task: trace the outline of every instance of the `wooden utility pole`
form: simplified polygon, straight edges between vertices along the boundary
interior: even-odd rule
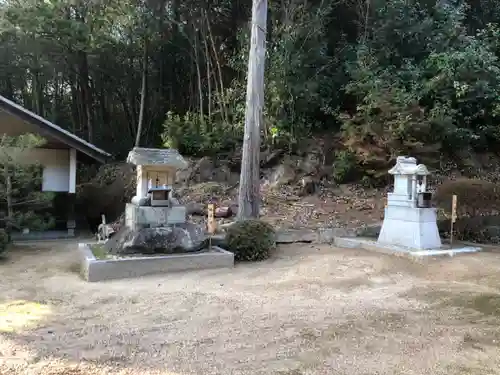
[[[248,66],[245,121],[244,137],[238,202],[239,204],[238,220],[242,220],[259,217],[260,197],[260,174],[259,170],[260,156],[260,130],[263,122],[262,113],[264,102],[264,82],[265,52],[267,17],[267,0],[253,0],[251,30],[251,36]]]

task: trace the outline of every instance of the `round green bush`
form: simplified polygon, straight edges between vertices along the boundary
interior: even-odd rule
[[[233,252],[236,261],[259,261],[264,260],[270,257],[271,253],[276,247],[276,237],[274,229],[270,224],[257,220],[244,220],[246,221],[237,222],[230,226],[227,231],[226,242],[229,251]]]
[[[0,254],[2,254],[6,249],[9,242],[9,236],[5,229],[0,229]]]

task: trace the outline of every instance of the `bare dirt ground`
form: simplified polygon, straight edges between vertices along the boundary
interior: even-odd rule
[[[264,263],[237,265],[234,269],[184,273],[130,280],[93,284],[82,281],[75,272],[76,246],[70,243],[48,244],[44,247],[15,249],[10,260],[0,265],[0,374],[86,375],[125,374],[149,375],[212,374],[266,374],[289,375],[330,374],[416,374],[478,375],[500,374],[500,254],[486,253],[430,260],[422,265],[405,259],[360,251],[337,249],[329,246],[295,245],[280,248],[274,258]]]

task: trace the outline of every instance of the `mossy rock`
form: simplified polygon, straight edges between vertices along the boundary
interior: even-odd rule
[[[236,222],[227,229],[226,242],[228,250],[234,253],[235,260],[240,261],[261,261],[269,258],[276,247],[276,235],[274,229],[270,224],[257,220],[244,220],[246,221]]]

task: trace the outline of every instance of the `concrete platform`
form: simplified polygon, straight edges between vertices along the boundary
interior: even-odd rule
[[[423,250],[391,245],[380,244],[375,240],[359,238],[336,237],[334,242],[335,246],[346,248],[356,248],[388,254],[404,256],[415,258],[422,258],[432,256],[441,256],[445,255],[452,256],[463,253],[472,253],[482,251],[481,247],[471,246],[458,246],[451,248],[446,248],[446,245],[438,249],[433,249]]]
[[[73,233],[68,233],[67,229],[66,231],[59,230],[61,231],[53,230],[49,230],[47,231],[33,231],[25,234],[20,232],[15,232],[11,234],[11,237],[14,242],[29,241],[43,241],[48,240],[67,239],[74,238],[77,236]]]
[[[234,254],[219,247],[213,245],[210,251],[191,254],[181,254],[141,257],[134,257],[114,259],[96,259],[91,249],[91,244],[85,243],[79,243],[79,250],[81,258],[81,266],[80,270],[83,277],[86,281],[95,282],[109,280],[139,277],[149,275],[167,273],[179,271],[208,269],[219,268],[229,268],[234,266]]]

